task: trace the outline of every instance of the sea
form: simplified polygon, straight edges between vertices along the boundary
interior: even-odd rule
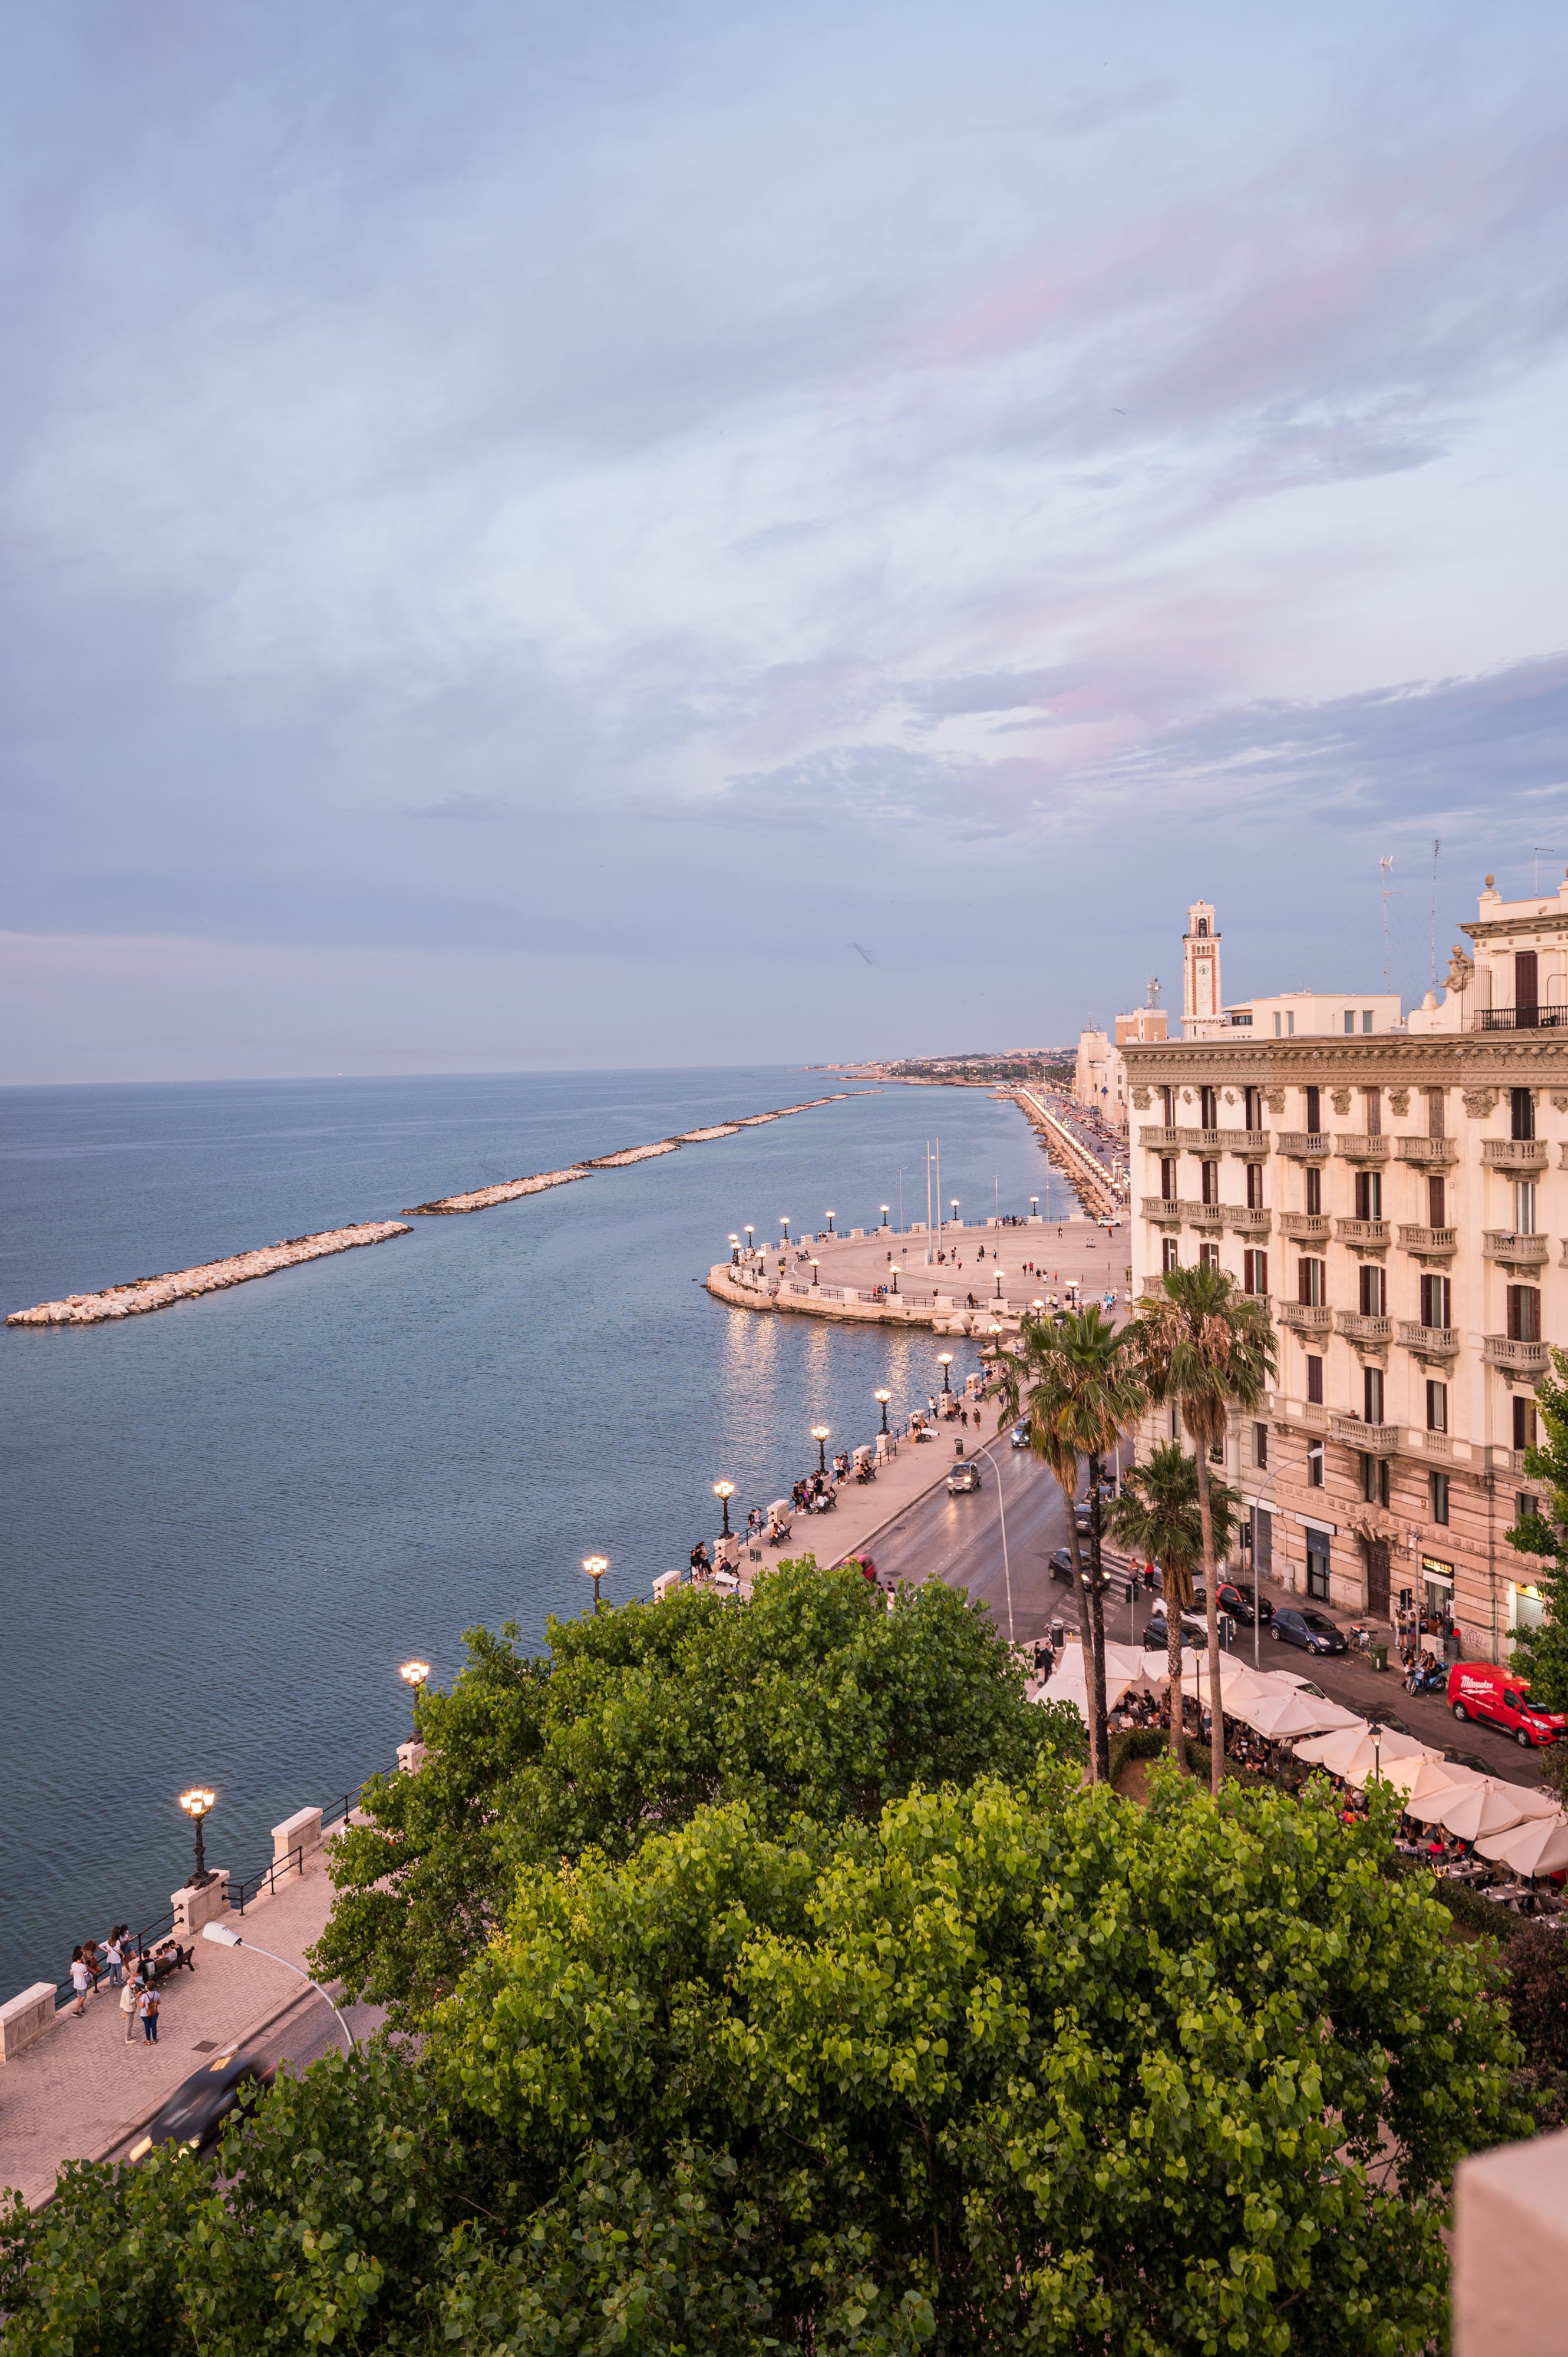
[[[977,1090],[869,1086],[797,1069],[736,1069],[11,1089],[0,1092],[0,1307],[6,1310],[203,1261],[847,1087],[847,1100],[470,1216],[415,1220],[412,1233],[128,1321],[72,1329],[0,1329],[4,1847],[0,1854],[0,1997],[65,1973],[71,1945],[121,1920],[152,1921],[188,1877],[190,1836],[177,1795],[194,1782],[213,1788],[208,1863],[253,1876],[271,1857],[270,1827],[305,1804],[330,1805],[393,1760],[410,1723],[399,1663],[422,1655],[443,1684],[462,1668],[465,1631],[514,1621],[532,1648],[591,1600],[583,1557],[606,1555],[605,1598],[635,1599],[719,1527],[714,1481],[736,1482],[735,1513],[774,1498],[816,1460],[808,1427],[826,1422],[835,1448],[873,1437],[883,1383],[901,1414],[934,1387],[934,1338],[725,1308],[700,1282],[747,1222],[762,1239],[814,1230],[926,1215],[926,1147],[940,1138],[943,1192],[971,1218],[1077,1208],[1019,1112]]]

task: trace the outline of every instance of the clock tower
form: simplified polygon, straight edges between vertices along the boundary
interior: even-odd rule
[[[1221,1026],[1220,941],[1212,904],[1198,901],[1189,908],[1187,928],[1183,939],[1184,964],[1183,1033],[1188,1039],[1212,1036]]]

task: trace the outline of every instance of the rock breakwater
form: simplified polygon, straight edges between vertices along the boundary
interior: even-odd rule
[[[164,1308],[261,1277],[288,1267],[411,1232],[406,1222],[368,1223],[282,1241],[275,1244],[177,1272],[150,1276],[84,1295],[76,1295],[10,1314],[5,1322],[12,1326],[84,1325],[120,1319]]]

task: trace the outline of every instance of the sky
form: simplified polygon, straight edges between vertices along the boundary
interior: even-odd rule
[[[1178,978],[1187,902],[1217,904],[1229,997],[1284,987],[1424,989],[1436,841],[1438,972],[1487,871],[1511,894],[1568,869],[1568,17],[1551,6],[1112,5],[653,1],[123,0],[12,4],[0,100],[0,1080],[16,1082],[811,1060],[1060,1042]]]

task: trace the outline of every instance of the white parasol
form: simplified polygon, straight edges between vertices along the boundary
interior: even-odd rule
[[[1476,1786],[1458,1792],[1443,1804],[1439,1820],[1448,1832],[1462,1839],[1473,1841],[1522,1823],[1525,1813],[1516,1801],[1517,1789],[1488,1778],[1478,1779]]]
[[[1441,1754],[1394,1730],[1382,1728],[1380,1744],[1374,1745],[1369,1723],[1359,1722],[1356,1727],[1338,1729],[1298,1743],[1294,1753],[1297,1760],[1317,1765],[1359,1788],[1378,1770],[1399,1757],[1434,1761]]]
[[[1568,1869],[1568,1818],[1559,1813],[1551,1818],[1530,1819],[1515,1827],[1481,1838],[1476,1845],[1478,1854],[1491,1860],[1503,1863],[1519,1875],[1529,1877]]]
[[[1475,1770],[1438,1759],[1403,1757],[1391,1760],[1385,1758],[1382,1766],[1382,1780],[1405,1796],[1406,1805],[1413,1813],[1421,1813],[1412,1804],[1434,1795],[1461,1789],[1478,1781]]]
[[[1296,1695],[1253,1697],[1238,1693],[1225,1706],[1229,1716],[1240,1720],[1272,1741],[1284,1741],[1356,1724],[1356,1715],[1329,1701]]]

